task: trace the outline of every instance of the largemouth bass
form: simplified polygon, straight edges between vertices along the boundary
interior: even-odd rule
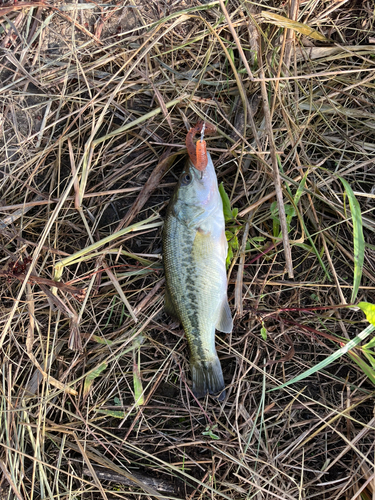
[[[219,401],[225,399],[225,387],[221,365],[215,347],[215,329],[229,334],[232,330],[233,324],[227,297],[227,285],[226,266],[227,244],[222,202],[212,159],[207,152],[207,166],[203,171],[197,170],[189,158],[186,164],[168,208],[163,231],[163,254],[166,282],[166,311],[181,321],[186,334],[190,349],[190,361],[193,393],[197,397],[203,397],[208,393],[218,396]]]

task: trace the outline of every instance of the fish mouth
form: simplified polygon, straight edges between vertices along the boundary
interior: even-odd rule
[[[186,172],[188,174],[192,174],[194,178],[195,178],[200,181],[203,181],[204,178],[207,177],[206,171],[206,167],[204,170],[200,170],[196,168],[192,161],[190,157],[189,158],[187,163]]]

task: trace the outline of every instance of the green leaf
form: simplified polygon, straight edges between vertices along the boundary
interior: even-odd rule
[[[273,236],[277,238],[280,234],[280,225],[278,217],[272,217],[273,223]]]
[[[285,212],[286,215],[290,217],[294,217],[296,214],[294,207],[291,205],[288,204],[284,206]]]
[[[238,211],[238,208],[233,208],[232,211],[232,217],[235,219],[237,217],[239,209]]]
[[[273,237],[280,237],[280,223],[278,207],[277,206],[277,202],[273,202],[271,205],[271,218],[273,221]],[[290,224],[293,218],[296,214],[296,211],[293,205],[287,204],[284,207],[286,218],[288,233],[290,230]]]
[[[373,385],[375,385],[375,372],[372,367],[371,367],[356,353],[352,352],[348,352],[349,357],[358,365]]]
[[[232,48],[228,48],[228,52],[230,57],[232,61],[233,63],[235,59],[234,56],[234,52]]]
[[[134,387],[135,401],[135,405],[138,406],[144,405],[144,397],[142,381],[140,371],[138,366],[136,362],[133,365],[133,381]]]
[[[144,394],[140,368],[141,363],[140,358],[140,349],[142,342],[143,344],[144,338],[140,335],[134,339],[133,344],[134,348],[133,355],[133,381],[135,400],[135,405],[140,406],[144,405],[145,400],[144,399]]]
[[[366,338],[375,330],[375,326],[371,324],[364,330],[353,339],[337,351],[318,364],[311,368],[289,381],[275,388],[270,390],[269,392],[286,387],[292,384],[302,380],[311,375],[331,364],[331,363],[345,354],[356,346],[362,341]]]
[[[214,440],[218,440],[221,438],[213,432],[213,428],[214,430],[217,426],[217,424],[214,425],[213,425],[211,429],[210,426],[208,426],[206,427],[206,431],[202,432],[202,435],[207,436]]]
[[[365,241],[364,240],[361,211],[360,206],[349,184],[345,179],[338,177],[342,183],[344,187],[349,200],[350,209],[352,214],[353,232],[354,258],[354,268],[353,287],[351,301],[353,303],[357,295],[362,275],[364,260]]]
[[[271,213],[271,217],[277,217],[278,219],[278,211],[277,202],[275,201],[271,203],[270,208]]]
[[[104,362],[96,367],[95,369],[91,370],[89,374],[85,377],[83,392],[83,398],[87,397],[89,393],[95,378],[99,377],[102,372],[107,368],[107,363]]]
[[[97,413],[106,415],[111,417],[123,419],[125,418],[125,412],[121,411],[111,410],[97,410]]]
[[[297,191],[294,197],[294,204],[297,206],[304,191],[304,188],[306,183],[308,172],[309,174],[308,170],[307,170],[299,185],[297,189]]]
[[[232,219],[232,213],[230,201],[228,196],[224,188],[223,183],[220,183],[219,188],[219,190],[221,197],[223,205],[223,209],[225,221],[228,221]]]
[[[303,249],[307,252],[309,253],[313,253],[314,251],[314,250],[310,245],[303,243],[295,243],[295,247],[296,246]]]
[[[92,340],[93,340],[98,343],[108,345],[112,345],[113,343],[114,342],[106,339],[104,339],[97,335],[92,335]]]
[[[365,313],[367,321],[373,325],[375,326],[375,305],[367,302],[358,302],[358,307]]]
[[[264,324],[264,322],[262,322],[261,335],[262,338],[265,342],[267,339],[267,330]]]
[[[227,269],[228,269],[233,258],[233,251],[231,246],[229,244],[228,248],[228,252],[227,254],[226,265]]]

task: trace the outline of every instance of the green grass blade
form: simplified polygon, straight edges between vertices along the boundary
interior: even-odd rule
[[[311,375],[331,364],[331,363],[345,354],[356,346],[362,341],[366,338],[375,330],[375,326],[371,324],[353,339],[341,348],[321,362],[289,381],[275,388],[270,390],[269,392],[286,387],[292,384],[302,380]]]
[[[368,351],[367,349],[363,348],[362,351],[365,356],[370,363],[370,367],[371,366],[374,371],[375,369],[375,359],[373,355],[373,351]],[[375,372],[374,373],[375,375]]]
[[[84,398],[88,396],[89,393],[95,379],[95,378],[99,377],[102,372],[107,368],[107,363],[104,362],[99,365],[94,369],[90,371],[88,375],[86,377],[84,382],[83,395]]]
[[[375,384],[375,373],[374,369],[370,366],[356,353],[351,353],[349,352],[348,354],[351,359],[355,362],[367,377],[374,386]]]
[[[345,179],[338,177],[342,183],[344,187],[349,200],[350,209],[352,214],[353,232],[354,256],[354,268],[353,287],[351,299],[352,304],[355,301],[358,291],[362,275],[364,260],[365,241],[364,240],[362,219],[360,206],[349,184]]]
[[[133,344],[134,348],[133,355],[133,382],[134,388],[135,406],[138,407],[144,405],[145,402],[144,393],[141,375],[140,347],[144,340],[144,339],[141,335],[133,340]]]

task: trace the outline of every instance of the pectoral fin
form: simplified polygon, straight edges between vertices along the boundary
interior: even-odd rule
[[[185,203],[180,200],[178,200],[175,204],[173,208],[173,212],[176,217],[179,221],[185,225],[190,228],[199,225],[200,220],[205,217],[205,212],[204,208],[200,208],[194,205],[190,205]]]
[[[224,333],[229,333],[232,331],[233,327],[233,322],[227,298],[226,296],[221,306],[220,317],[218,322],[216,325],[216,329]]]

